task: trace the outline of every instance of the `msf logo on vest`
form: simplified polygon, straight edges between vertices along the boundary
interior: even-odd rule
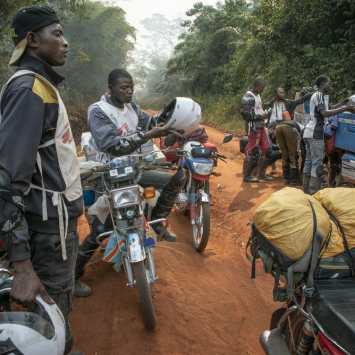
[[[127,135],[127,133],[129,129],[128,123],[122,123],[121,128],[119,128],[117,133],[119,137],[126,137]]]
[[[73,138],[72,133],[68,122],[67,125],[65,127],[65,132],[62,136],[62,143],[65,144],[68,142],[70,144],[73,140]]]

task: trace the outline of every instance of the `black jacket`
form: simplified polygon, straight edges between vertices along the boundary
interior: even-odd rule
[[[291,100],[285,99],[283,100],[286,107],[286,109],[290,114],[291,118],[292,118],[294,111],[298,105],[302,104],[308,100],[310,98],[307,96],[303,96],[303,97],[297,100]],[[276,99],[276,97],[275,96],[272,100],[264,104],[263,105],[263,109],[266,110],[270,108],[272,109],[269,114],[269,118],[271,116],[274,106]]]
[[[33,76],[27,75],[15,79],[11,82],[5,91],[1,101],[2,121],[0,127],[0,166],[9,173],[11,180],[11,185],[24,199],[26,209],[25,218],[21,226],[12,232],[12,244],[15,245],[29,242],[28,229],[42,233],[59,233],[59,225],[57,207],[53,206],[51,194],[47,194],[48,221],[42,221],[42,191],[31,189],[28,195],[24,196],[25,191],[30,187],[30,183],[41,187],[41,179],[36,162],[38,146],[54,138],[58,117],[58,105],[55,94],[52,88]],[[60,169],[55,146],[52,145],[41,151],[44,184],[47,189],[54,191],[64,191],[66,187]],[[44,77],[55,87],[64,81],[63,77],[59,75],[46,63],[25,53],[21,58],[18,70],[25,69],[33,71]],[[69,222],[68,232],[75,232],[78,218],[83,212],[83,205],[82,196],[76,200],[71,202],[65,201],[68,210]],[[16,211],[13,205],[6,203],[5,210],[6,217]]]

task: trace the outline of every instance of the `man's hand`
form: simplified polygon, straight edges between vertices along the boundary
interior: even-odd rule
[[[353,113],[354,115],[355,113],[355,106],[353,105],[348,105],[345,107],[346,111]]]
[[[16,262],[13,262],[14,270],[14,276],[11,290],[10,294],[10,298],[19,304],[26,308],[31,312],[34,310],[36,295],[40,294],[43,300],[47,303],[51,305],[55,303],[49,296],[45,290],[43,285],[34,271],[32,264],[29,258],[25,260]]]
[[[350,98],[345,98],[345,99],[341,101],[341,105],[345,106],[350,100]]]
[[[270,117],[265,113],[259,116],[261,117],[259,118],[263,119],[267,119]]]
[[[167,129],[163,126],[156,126],[151,130],[146,133],[145,132],[144,138],[148,140],[154,138],[158,138],[169,135],[171,132],[172,134],[174,130],[173,128]]]

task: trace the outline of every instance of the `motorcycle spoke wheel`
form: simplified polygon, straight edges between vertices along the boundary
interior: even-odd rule
[[[132,266],[135,278],[142,314],[144,323],[147,329],[150,330],[154,329],[156,325],[156,318],[152,300],[151,295],[151,291],[150,287],[148,283],[145,269],[144,265],[144,261],[139,262],[131,264]]]
[[[198,252],[202,252],[206,247],[208,243],[210,231],[210,206],[208,202],[202,202],[198,200],[197,202],[195,223],[192,227],[192,234],[193,244],[195,248]]]

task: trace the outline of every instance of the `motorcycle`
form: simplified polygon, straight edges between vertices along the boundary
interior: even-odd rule
[[[285,276],[281,274],[280,279],[286,286],[276,288],[277,295],[276,300],[283,303],[281,307],[273,312],[270,323],[270,329],[263,332],[260,337],[260,342],[266,355],[351,355],[355,354],[355,279],[349,277],[324,279],[314,279],[312,287],[307,287],[307,278],[304,278],[302,273],[297,274],[301,279],[292,289],[288,288]],[[254,262],[258,252],[256,239],[250,239],[246,251],[250,248],[253,258],[246,252],[247,259]],[[265,258],[264,263],[268,262],[269,258]],[[272,270],[272,274],[275,278],[276,273]]]
[[[355,306],[353,301],[355,297],[355,281],[351,279],[343,279],[315,280],[314,291],[307,289],[304,284],[300,284],[296,290],[292,301],[288,301],[280,308],[273,313],[269,330],[263,332],[260,337],[260,342],[266,355],[274,355],[307,354],[314,355],[350,355],[355,354],[355,329],[354,322]]]
[[[178,164],[184,168],[186,173],[186,183],[177,197],[174,208],[177,213],[183,213],[186,215],[189,208],[192,230],[192,237],[193,245],[197,252],[201,252],[205,249],[208,243],[210,232],[210,213],[211,197],[209,187],[209,179],[211,175],[220,176],[220,172],[214,172],[213,169],[217,164],[218,159],[224,161],[227,157],[218,153],[216,149],[223,144],[227,143],[232,140],[233,135],[225,135],[223,142],[213,149],[209,148],[198,142],[192,141],[185,143],[181,149],[173,150],[166,150],[166,153],[175,152],[179,160]]]
[[[97,235],[96,242],[106,250],[107,246],[103,244],[103,240],[109,237],[118,238],[111,251],[103,260],[110,261],[119,251],[127,279],[127,286],[137,288],[144,323],[147,329],[152,330],[156,325],[156,319],[151,294],[151,290],[155,298],[154,283],[159,279],[156,275],[153,254],[155,243],[150,236],[151,231],[148,226],[162,222],[166,224],[157,239],[158,242],[168,227],[168,219],[147,220],[141,203],[148,203],[156,198],[154,188],[147,188],[143,190],[138,184],[144,170],[163,169],[169,169],[173,163],[167,162],[158,163],[155,159],[158,153],[153,152],[122,157],[91,170],[95,170],[83,177],[82,184],[89,184],[94,185],[96,181],[100,179],[105,192],[95,203],[92,207],[100,208],[108,213],[103,218],[105,231]],[[167,137],[169,147],[176,143],[177,136],[172,134]],[[137,156],[141,156],[142,160],[138,161]]]

